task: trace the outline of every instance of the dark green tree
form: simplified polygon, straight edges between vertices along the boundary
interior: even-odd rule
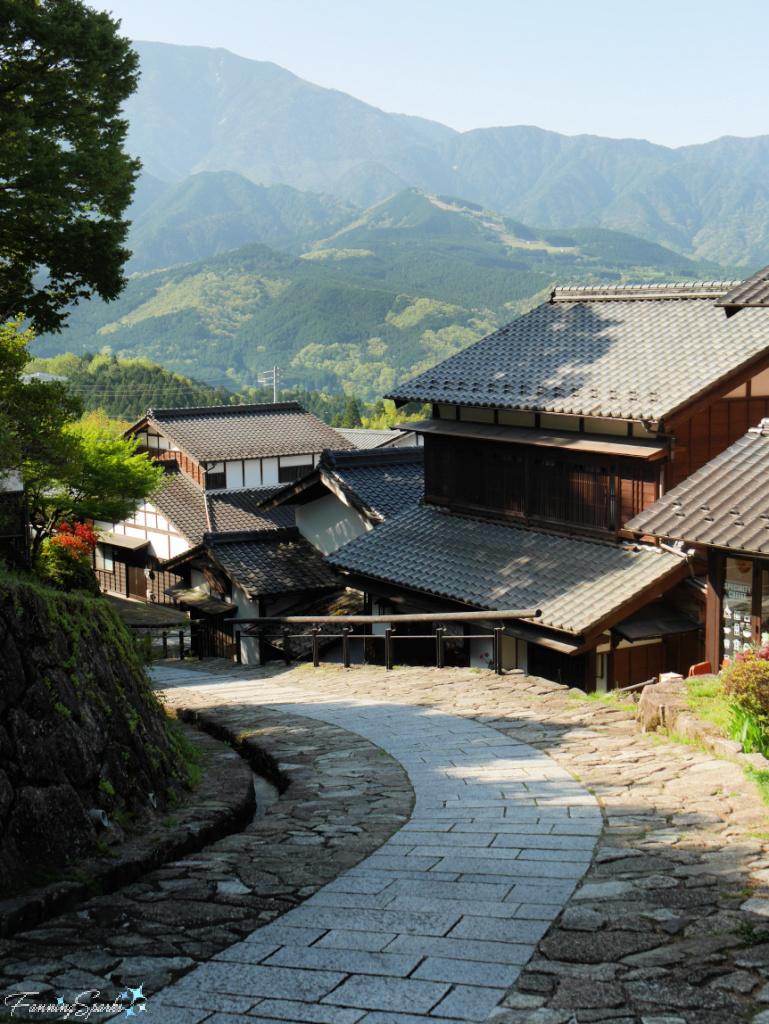
[[[341,420],[340,426],[347,428],[358,428],[362,426],[362,422],[358,405],[355,398],[351,396],[348,401],[344,414]]]
[[[121,217],[131,198],[140,165],[122,150],[128,125],[120,116],[121,103],[136,89],[138,60],[128,40],[118,35],[119,22],[77,0],[0,0],[0,321],[23,312],[38,332],[59,330],[70,304],[96,293],[105,300],[115,299],[126,283],[121,270],[129,253],[123,246],[129,225]]]

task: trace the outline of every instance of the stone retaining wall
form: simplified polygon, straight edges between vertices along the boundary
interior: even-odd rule
[[[23,584],[0,584],[0,878],[6,889],[30,876],[37,867],[67,867],[91,852],[97,842],[121,839],[124,826],[135,825],[163,815],[173,799],[184,790],[185,769],[177,747],[168,730],[165,714],[150,688],[128,632],[105,599],[62,594]],[[89,811],[103,809],[111,824],[106,828],[94,824]]]

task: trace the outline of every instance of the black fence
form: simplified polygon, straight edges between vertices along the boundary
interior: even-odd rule
[[[293,661],[307,658],[317,667],[320,663],[321,650],[336,642],[341,643],[342,663],[346,669],[352,666],[352,644],[360,640],[364,653],[363,663],[375,661],[391,671],[394,667],[396,643],[400,651],[408,640],[422,644],[416,664],[424,664],[434,656],[436,668],[446,667],[457,644],[476,639],[491,641],[489,665],[498,675],[502,673],[504,627],[490,624],[484,633],[449,632],[445,623],[476,621],[505,620],[539,617],[539,611],[525,608],[521,611],[407,614],[387,617],[370,615],[269,617],[258,619],[222,620],[201,619],[191,620],[188,627],[179,628],[179,623],[132,627],[139,643],[147,644],[147,653],[163,657],[232,658],[238,665],[243,663],[243,642],[258,641],[260,663],[281,658],[288,666]],[[418,623],[435,624],[435,631],[430,633],[401,631],[392,626],[393,618],[402,630]],[[386,626],[381,633],[370,632],[370,628],[374,623]],[[352,625],[364,625],[369,631],[354,633]],[[311,626],[297,633],[288,627]],[[377,647],[383,660],[378,662]],[[331,627],[324,631],[320,625]],[[366,651],[373,655],[366,659]]]

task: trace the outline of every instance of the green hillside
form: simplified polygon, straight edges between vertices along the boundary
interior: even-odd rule
[[[112,420],[133,422],[145,414],[148,408],[181,408],[238,404],[267,404],[273,401],[273,389],[267,387],[247,388],[237,392],[171,373],[166,369],[145,359],[124,359],[111,355],[102,355],[65,353],[46,359],[34,359],[28,367],[28,372],[46,372],[66,377],[70,390],[82,400],[84,413],[103,412]],[[328,423],[335,417],[342,417],[347,407],[349,397],[342,393],[330,394],[295,387],[278,391],[278,401],[298,401],[303,407]],[[361,411],[368,415],[381,415],[380,406],[368,407],[359,402]],[[406,418],[410,407],[391,419],[401,421]]]
[[[187,263],[236,248],[253,241],[273,244],[300,235],[327,233],[352,220],[361,211],[344,200],[312,192],[302,192],[285,185],[259,186],[232,171],[198,173],[173,186],[144,176],[130,214],[133,219],[128,245],[134,254],[126,267],[132,273]]]
[[[625,234],[592,228],[566,232],[532,228],[450,196],[432,197],[410,188],[373,208],[325,239],[294,238],[287,253],[256,243],[178,267],[133,276],[121,298],[110,305],[91,301],[76,308],[63,335],[38,338],[34,351],[41,356],[99,351],[124,357],[144,357],[186,377],[220,382],[224,376],[235,389],[255,386],[259,373],[279,365],[286,385],[353,394],[370,401],[463,348],[542,300],[556,282],[585,283],[631,280],[719,278],[725,274],[717,265],[693,262],[662,247]]]

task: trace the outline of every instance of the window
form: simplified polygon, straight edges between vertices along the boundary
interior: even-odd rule
[[[572,524],[607,529],[613,528],[614,508],[613,478],[607,467],[593,464],[535,457],[532,461],[533,465],[531,516]]]
[[[278,479],[280,483],[287,483],[297,480],[308,473],[313,468],[311,463],[303,465],[291,466],[279,466]]]
[[[107,572],[114,573],[114,555],[113,548],[109,545],[99,543],[96,547],[94,556],[95,558],[94,565],[95,569]]]
[[[226,486],[226,472],[216,473],[207,472],[205,479],[205,483],[206,489],[224,489]]]

